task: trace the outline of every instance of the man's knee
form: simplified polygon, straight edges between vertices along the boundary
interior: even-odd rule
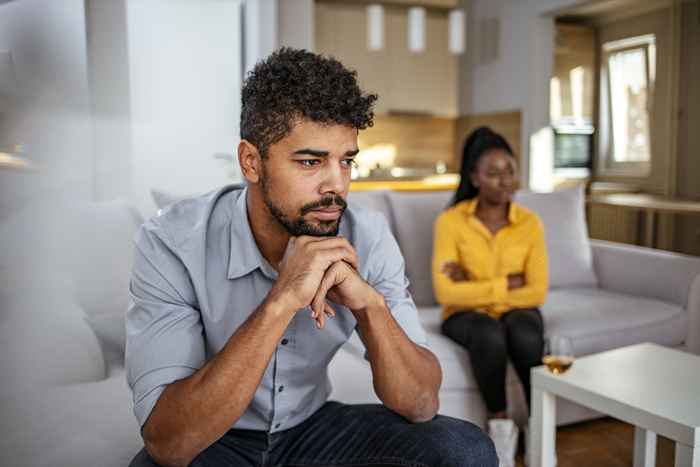
[[[498,459],[493,442],[480,428],[469,422],[445,416],[438,416],[431,422],[434,426],[427,442],[435,454],[435,458],[429,465],[445,467],[498,467]]]

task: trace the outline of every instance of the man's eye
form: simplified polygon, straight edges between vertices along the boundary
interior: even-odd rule
[[[311,167],[317,165],[320,161],[316,159],[307,159],[305,160],[298,160],[298,162],[302,165],[307,167]]]
[[[358,164],[357,163],[354,158],[350,158],[348,159],[344,159],[342,162],[348,167],[353,167],[351,168],[357,167]]]

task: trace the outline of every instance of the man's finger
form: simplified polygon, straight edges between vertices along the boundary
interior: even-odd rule
[[[342,249],[346,251],[345,259],[354,269],[359,270],[359,259],[355,250],[347,239],[340,237],[332,237],[330,238],[318,238],[307,242],[308,244],[307,248],[312,251],[316,251],[335,250]],[[306,237],[310,239],[315,237]]]
[[[331,305],[326,301],[324,301],[325,314],[329,316],[330,317],[335,317],[335,311]]]
[[[325,320],[326,318],[324,313],[318,313],[316,319],[316,325],[317,329],[323,329],[325,325]]]
[[[351,267],[355,268],[353,257],[349,253],[347,249],[342,247],[338,247],[332,249],[324,250],[318,253],[315,259],[316,261],[320,261],[324,263],[324,269],[331,267],[334,263],[341,262],[350,262]]]
[[[325,309],[326,302],[325,299],[329,289],[337,284],[339,268],[344,267],[342,263],[336,263],[327,270],[312,301],[312,307],[315,312],[318,313]]]

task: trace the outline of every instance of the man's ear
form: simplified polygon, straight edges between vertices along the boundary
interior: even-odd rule
[[[253,144],[246,140],[241,140],[238,146],[238,158],[242,173],[246,180],[251,183],[257,183],[260,181],[262,174],[262,159],[257,148]]]

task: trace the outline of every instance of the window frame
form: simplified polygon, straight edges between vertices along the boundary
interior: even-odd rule
[[[599,174],[605,176],[646,177],[650,175],[654,151],[653,131],[654,123],[654,108],[656,52],[656,39],[655,34],[645,34],[607,42],[601,45],[601,57],[599,82],[600,92],[599,137],[598,146],[599,150],[598,165]],[[644,50],[648,94],[647,103],[649,150],[649,161],[628,161],[622,162],[614,160],[614,134],[612,126],[612,86],[609,65],[610,58],[613,54],[640,49]]]

